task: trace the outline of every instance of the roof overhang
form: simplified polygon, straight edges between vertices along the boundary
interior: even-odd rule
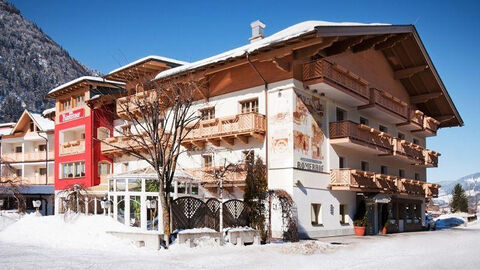
[[[48,98],[57,98],[80,89],[85,86],[93,85],[109,87],[116,88],[124,88],[125,83],[117,81],[108,80],[103,78],[90,76],[83,76],[59,86],[51,90],[47,95]]]

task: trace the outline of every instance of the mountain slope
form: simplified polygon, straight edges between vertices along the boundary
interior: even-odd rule
[[[13,5],[4,1],[0,0],[0,122],[16,121],[22,112],[26,108],[34,112],[40,112],[49,107],[53,106],[53,101],[45,99],[46,93],[55,86],[84,75],[93,75],[93,72],[74,59],[62,48],[33,23],[25,19]]]

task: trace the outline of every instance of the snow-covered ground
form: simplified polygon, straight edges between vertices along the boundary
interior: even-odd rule
[[[478,269],[480,264],[478,253],[480,249],[480,224],[470,224],[447,230],[398,234],[370,237],[346,237],[326,238],[319,241],[303,241],[299,243],[286,243],[240,247],[232,246],[218,247],[214,242],[195,248],[190,248],[174,245],[168,250],[153,251],[143,248],[137,248],[127,242],[106,234],[107,230],[127,230],[124,226],[106,217],[100,216],[78,216],[70,218],[66,224],[62,216],[37,217],[33,215],[28,215],[0,231],[0,269],[161,269],[347,269]],[[334,241],[342,245],[332,244]]]

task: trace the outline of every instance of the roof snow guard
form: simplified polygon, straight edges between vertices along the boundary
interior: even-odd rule
[[[322,38],[335,40],[323,49],[324,58],[350,50],[354,53],[369,49],[374,49],[382,52],[392,68],[396,79],[400,81],[410,95],[410,104],[415,104],[417,108],[440,122],[439,127],[463,126],[463,120],[450,97],[421,40],[416,29],[413,25],[395,25],[375,23],[369,24],[346,22],[339,23],[322,21],[306,21],[287,28],[272,35],[235,49],[204,59],[160,72],[155,76],[154,80],[162,80],[215,67],[230,62],[245,60],[247,55],[259,54],[268,50],[275,50],[286,46],[293,41],[305,38]]]
[[[123,88],[125,85],[125,83],[106,79],[100,77],[88,76],[83,76],[71,81],[61,85],[49,91],[47,95],[48,98],[55,98],[76,90],[81,87],[86,85],[89,83],[95,83],[107,86],[114,87]]]
[[[159,72],[168,69],[173,68],[187,64],[188,62],[181,61],[161,56],[149,55],[151,56],[144,57],[128,64],[111,71],[105,78],[109,79],[123,82],[139,78],[145,75],[151,75],[153,76]]]

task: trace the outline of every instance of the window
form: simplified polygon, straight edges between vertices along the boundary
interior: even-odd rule
[[[85,139],[85,133],[81,133],[80,137],[82,138],[80,139]]]
[[[177,193],[180,194],[186,194],[187,192],[187,186],[185,182],[178,182],[177,187]]]
[[[22,146],[16,146],[15,148],[15,152],[18,153],[22,153]]]
[[[253,150],[249,150],[251,151],[243,151],[242,153],[243,157],[243,161],[246,163],[249,158],[251,158],[253,162],[254,160],[255,162],[254,156],[255,154]]]
[[[420,180],[420,176],[419,173],[415,173],[414,176],[415,180]]]
[[[46,151],[46,145],[39,145],[38,147],[39,151],[43,152]]]
[[[72,108],[71,105],[71,100],[69,99],[64,100],[60,101],[60,110],[63,111],[68,110]]]
[[[346,120],[347,116],[347,112],[345,110],[338,108],[336,108],[336,119],[337,121],[341,121]]]
[[[16,177],[21,177],[22,175],[22,169],[16,169],[15,172]]]
[[[361,161],[361,170],[364,171],[369,171],[369,163],[365,161]]]
[[[345,225],[343,224],[348,224],[347,213],[347,205],[343,204],[340,204],[339,208],[339,212],[340,224]]]
[[[400,132],[398,134],[398,138],[402,140],[405,140],[405,134],[404,134]]]
[[[39,173],[41,176],[45,176],[47,171],[46,172],[46,168],[41,168],[39,169]]]
[[[382,125],[379,125],[379,130],[382,132],[387,133],[388,132],[388,128]]]
[[[203,155],[203,167],[205,168],[212,167],[212,155]]]
[[[405,171],[403,169],[399,169],[399,171],[398,176],[402,178],[406,177],[405,176]]]
[[[200,116],[201,120],[205,120],[214,119],[215,117],[215,107],[211,107],[209,108],[205,108],[200,110]]]
[[[360,124],[367,125],[368,127],[369,123],[369,120],[363,117],[360,117]]]
[[[191,186],[191,194],[194,195],[198,195],[199,193],[199,188],[198,184],[194,183],[192,183]]]
[[[35,131],[35,125],[33,121],[30,121],[30,124],[29,131],[33,131],[31,132]]]
[[[81,161],[82,162],[63,163],[61,169],[62,167],[62,178],[75,178],[84,177],[85,175],[85,162]]]
[[[251,100],[242,101],[240,102],[241,108],[241,113],[247,113],[254,112],[258,112],[258,99],[253,99]]]
[[[388,174],[388,167],[383,165],[381,167],[381,174]]]
[[[84,104],[85,95],[83,94],[81,95],[74,96],[74,100],[75,102],[74,106],[77,107],[83,106]]]
[[[419,145],[420,144],[418,139],[414,138],[413,139],[413,143],[417,145]]]
[[[110,136],[110,130],[108,128],[104,127],[101,127],[97,128],[97,137],[98,139],[102,139],[109,138]]]
[[[344,157],[339,157],[339,168],[345,168],[346,166],[346,162]]]
[[[322,217],[321,204],[320,204],[315,203],[311,204],[311,222],[312,226],[318,226],[322,225]]]
[[[100,176],[102,176],[110,174],[110,163],[106,162],[100,162],[98,165],[98,172]]]

